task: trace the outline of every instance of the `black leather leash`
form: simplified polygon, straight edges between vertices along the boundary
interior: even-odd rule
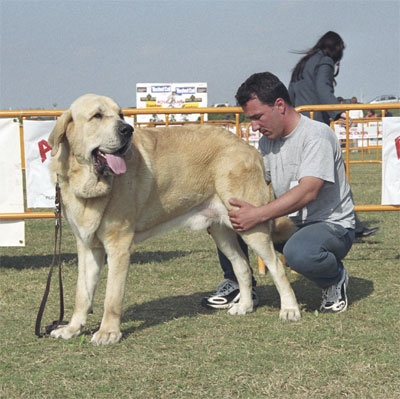
[[[55,206],[55,224],[54,247],[53,257],[49,272],[45,291],[38,312],[36,320],[35,331],[36,336],[40,338],[48,334],[60,325],[69,324],[65,321],[63,321],[64,313],[63,287],[62,283],[61,252],[62,225],[61,216],[61,195],[58,181],[56,185]],[[58,249],[58,259],[60,304],[59,319],[54,321],[50,325],[46,326],[44,330],[40,331],[41,320],[43,315],[50,290],[51,280],[53,270],[57,257],[57,247]],[[56,246],[58,241],[58,247]]]

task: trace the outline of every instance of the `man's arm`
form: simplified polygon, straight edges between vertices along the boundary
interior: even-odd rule
[[[310,202],[316,199],[318,194],[324,183],[323,179],[308,176],[301,179],[298,185],[294,187],[280,197],[265,205],[257,207],[251,205],[244,201],[232,199],[228,202],[232,205],[240,209],[228,211],[228,213],[232,226],[236,231],[241,232],[248,230],[258,224],[278,217],[287,215],[302,208]]]

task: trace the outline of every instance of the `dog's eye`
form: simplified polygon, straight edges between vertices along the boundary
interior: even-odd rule
[[[93,118],[100,119],[101,119],[103,115],[100,113],[95,113],[97,114],[93,115]]]
[[[119,115],[122,120],[124,120],[124,116],[122,112],[119,114]]]

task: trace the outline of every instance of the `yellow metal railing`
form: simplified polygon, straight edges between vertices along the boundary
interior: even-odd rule
[[[125,117],[134,117],[135,115],[152,114],[165,115],[165,122],[157,123],[157,125],[161,124],[166,126],[178,124],[175,122],[169,122],[169,115],[176,114],[200,114],[200,120],[196,123],[203,124],[219,124],[234,127],[237,136],[242,136],[242,125],[239,123],[240,115],[243,111],[240,107],[215,107],[193,108],[163,108],[141,109],[123,109],[122,111]],[[6,111],[0,110],[0,118],[14,118],[22,120],[33,117],[52,117],[56,118],[62,115],[67,110],[24,110]],[[0,213],[0,220],[44,219],[55,217],[54,212],[32,211],[28,208],[25,212],[19,213]],[[204,121],[204,114],[234,114],[236,118],[232,121]],[[20,124],[21,167],[25,171],[25,156],[24,139],[23,124]],[[135,126],[140,125],[135,122]]]
[[[249,140],[249,124],[242,124],[239,122],[241,113],[243,112],[241,107],[208,107],[206,108],[163,108],[141,109],[122,109],[124,115],[128,117],[137,115],[150,114],[157,114],[165,116],[165,120],[164,125],[177,124],[169,121],[169,115],[176,114],[200,114],[200,124],[210,123],[215,124],[220,121],[204,121],[204,114],[235,114],[235,121],[225,121],[221,122],[235,127],[236,135],[242,137],[242,129],[245,133],[244,139]],[[355,161],[350,161],[349,156],[350,149],[349,131],[350,125],[349,110],[356,109],[370,110],[368,109],[381,110],[384,115],[385,109],[400,109],[400,103],[394,103],[390,104],[348,104],[326,105],[300,106],[295,109],[299,112],[310,112],[311,119],[315,111],[342,110],[346,113],[346,156],[345,160],[347,167],[348,179],[349,177],[349,164]],[[0,118],[18,118],[22,119],[30,117],[60,117],[66,110],[18,110],[16,111],[0,111]],[[0,213],[0,219],[27,219],[54,218],[54,212],[33,212],[28,208],[24,213]],[[396,211],[400,210],[400,206],[374,205],[363,205],[355,207],[356,211]],[[23,128],[21,123],[20,130],[21,154],[21,163],[24,170],[25,166]]]

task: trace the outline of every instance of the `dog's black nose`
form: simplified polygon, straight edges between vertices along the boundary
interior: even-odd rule
[[[128,138],[132,136],[134,130],[132,126],[128,124],[124,123],[121,123],[118,130],[120,135],[124,137]]]

